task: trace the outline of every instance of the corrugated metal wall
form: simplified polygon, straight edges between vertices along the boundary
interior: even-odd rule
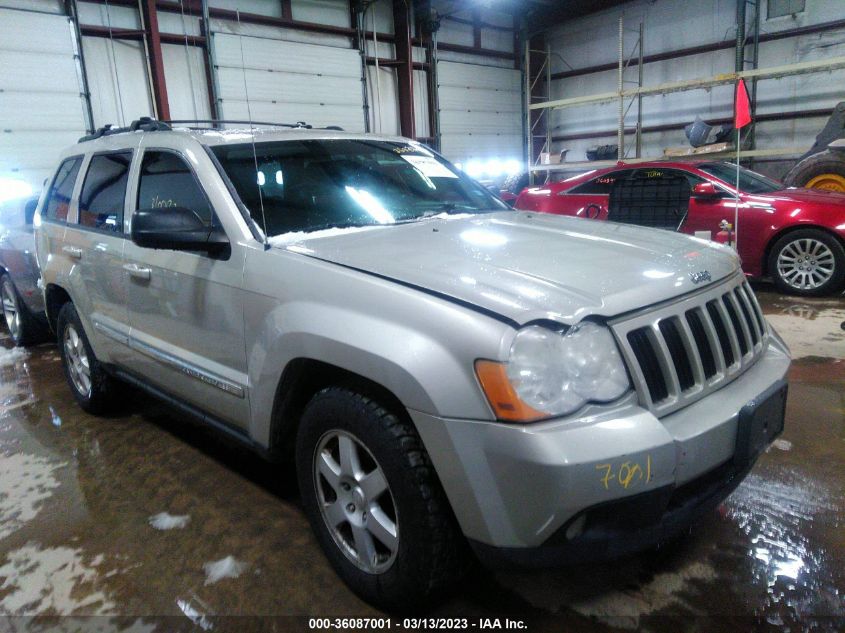
[[[42,182],[54,167],[55,156],[58,149],[75,141],[86,130],[86,119],[76,55],[76,40],[72,23],[67,17],[48,13],[36,13],[0,7],[0,189],[5,179],[23,180],[35,191],[40,190]],[[5,196],[0,190],[0,199]]]
[[[304,121],[316,126],[337,125],[352,131],[363,131],[364,125],[360,71],[360,55],[354,49],[290,42],[278,39],[214,32],[214,43],[221,111],[223,118],[245,120],[249,119],[251,113],[252,120],[289,122]]]
[[[678,2],[674,0],[640,0],[620,7],[567,22],[548,34],[552,50],[559,55],[552,58],[553,73],[618,62],[618,17],[624,15],[626,28],[637,29],[641,21],[645,26],[645,54],[650,55],[724,41],[734,42],[736,30],[736,0],[698,0],[694,2]],[[817,73],[758,82],[758,115],[831,108],[845,97],[845,70],[831,73]],[[723,119],[732,117],[733,86],[720,86],[714,88],[647,97],[643,105],[643,126],[689,123],[699,116],[705,119]],[[570,138],[553,144],[556,149],[569,148],[568,160],[585,160],[585,149],[593,145],[616,142],[618,111],[615,103],[554,110],[552,118],[553,135],[572,137],[606,131],[606,136],[579,139]],[[845,55],[845,29],[760,43],[760,68]],[[735,70],[735,55],[733,47],[644,64],[644,85],[706,77]],[[827,119],[815,117],[758,123],[756,133],[758,148],[809,147]],[[761,0],[761,34],[772,33],[845,18],[845,6],[841,1],[807,0],[805,12],[767,20],[765,0]],[[552,81],[552,98],[558,99],[617,90],[617,71],[609,70]],[[645,134],[643,141],[643,155],[661,156],[665,147],[686,145],[683,129]],[[625,54],[630,56],[637,38],[637,33],[625,31]],[[626,118],[626,127],[633,128],[636,122],[636,107],[634,103]],[[634,137],[629,134],[626,139],[627,154],[633,156]],[[637,69],[633,67],[626,72],[626,80],[637,81]]]
[[[438,67],[438,88],[442,139],[441,150],[446,156],[467,166],[474,161],[497,160],[501,162],[519,160],[522,154],[522,112],[521,72],[513,69],[456,62],[440,61]],[[496,173],[488,175],[498,175],[498,168],[493,168]]]
[[[81,1],[77,3],[82,35],[77,42],[74,27],[59,0],[0,0],[0,114],[5,132],[0,138],[0,177],[23,178],[37,188],[52,168],[56,153],[84,133],[89,114],[95,128],[107,124],[126,125],[138,117],[156,115],[146,45],[140,36],[108,38],[109,29],[140,34],[144,25],[137,7]],[[357,132],[365,129],[364,90],[369,104],[369,128],[388,135],[400,133],[396,66],[366,66],[366,84],[362,88],[361,59],[352,37],[214,18],[210,21],[218,115],[222,118],[307,122],[317,126],[337,125]],[[513,60],[442,50],[439,67],[442,149],[448,157],[460,162],[518,159],[521,155],[521,82]],[[200,16],[187,5],[180,11],[158,10],[159,29],[171,37],[161,44],[170,116],[174,119],[211,119],[205,47],[186,40],[202,35]],[[352,29],[348,0],[290,0],[292,19]],[[510,53],[513,47],[512,16],[484,9],[480,39],[483,48]],[[417,68],[413,74],[413,100],[417,137],[431,137],[427,70]],[[210,7],[276,18],[282,17],[282,3],[277,0],[210,0]],[[392,0],[376,0],[365,14],[365,30],[393,35]],[[445,44],[474,45],[473,25],[445,19],[438,39]],[[396,59],[394,43],[369,39],[364,43],[367,56]],[[75,58],[75,45],[83,53],[90,96],[89,112]],[[425,48],[413,46],[413,58],[418,64],[426,61]],[[173,36],[186,37],[184,46]]]

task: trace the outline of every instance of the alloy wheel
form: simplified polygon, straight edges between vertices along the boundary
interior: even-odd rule
[[[789,286],[798,290],[811,290],[819,287],[826,283],[833,277],[835,270],[835,260],[833,252],[824,242],[815,239],[807,238],[795,240],[787,244],[779,253],[777,259],[777,271],[782,280]]]
[[[388,570],[396,557],[399,543],[397,511],[389,485],[382,469],[372,454],[360,440],[348,432],[333,430],[324,434],[317,446],[313,461],[313,475],[320,513],[336,544],[349,560],[365,572],[379,574]]]
[[[18,340],[21,328],[20,315],[18,308],[16,295],[10,281],[7,278],[2,285],[0,292],[4,317],[10,334],[14,340]]]
[[[81,396],[90,397],[92,384],[91,379],[90,362],[82,339],[72,324],[69,324],[65,330],[63,338],[63,344],[65,352],[68,371],[74,387]]]

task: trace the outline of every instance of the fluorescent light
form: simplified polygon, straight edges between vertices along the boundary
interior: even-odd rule
[[[477,178],[484,174],[485,169],[484,165],[478,160],[472,160],[467,163],[466,173],[472,177]]]
[[[265,184],[266,180],[264,173],[262,171],[258,171],[257,174],[257,183],[259,186],[263,186]]]
[[[28,197],[32,195],[33,191],[31,185],[24,181],[16,179],[6,178],[0,178],[0,202],[4,202],[15,199]]]
[[[494,158],[487,161],[486,166],[486,170],[487,174],[494,177],[499,175],[503,173],[504,167],[502,163],[497,159]]]

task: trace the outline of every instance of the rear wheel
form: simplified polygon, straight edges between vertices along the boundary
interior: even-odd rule
[[[803,159],[791,169],[784,179],[785,183],[790,186],[819,189],[845,193],[845,152],[827,150]]]
[[[5,272],[0,279],[0,298],[2,302],[3,315],[10,335],[16,345],[27,346],[42,342],[46,337],[45,328],[31,313],[20,297],[9,274]]]
[[[57,322],[58,342],[67,382],[75,398],[82,409],[90,413],[97,414],[106,413],[114,408],[120,395],[121,385],[107,373],[94,354],[73,303],[68,302],[60,310]]]
[[[819,296],[831,293],[841,288],[845,277],[845,251],[836,238],[818,229],[801,229],[790,233],[778,240],[771,249],[768,265],[768,270],[779,289],[785,292],[805,296]]]
[[[354,391],[340,387],[324,389],[312,399],[302,416],[296,447],[297,474],[305,510],[322,549],[337,572],[350,588],[367,601],[386,609],[408,608],[424,604],[452,585],[465,567],[465,545],[426,452],[413,426],[372,399]]]

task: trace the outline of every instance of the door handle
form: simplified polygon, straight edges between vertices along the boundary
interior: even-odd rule
[[[121,267],[128,272],[130,276],[136,279],[147,280],[151,279],[151,269],[141,267],[136,264],[125,264]]]
[[[61,251],[72,258],[77,259],[82,259],[82,249],[76,247],[70,246],[64,246]]]

